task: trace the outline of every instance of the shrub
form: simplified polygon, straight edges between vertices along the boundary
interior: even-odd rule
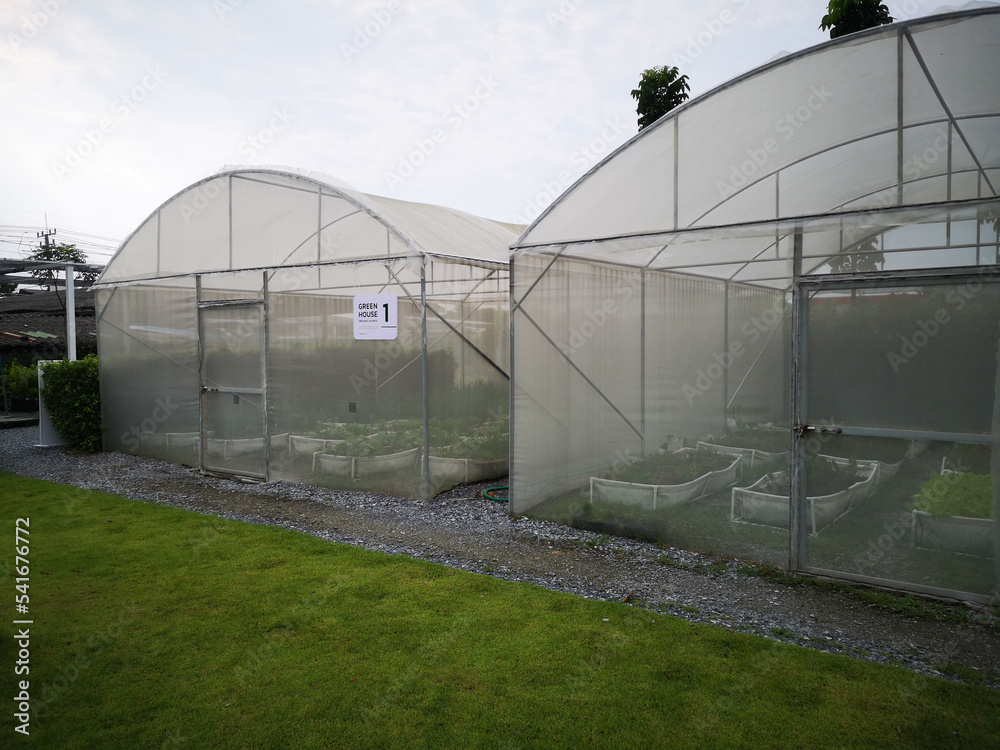
[[[4,369],[5,386],[10,405],[15,408],[37,408],[38,389],[37,382],[37,371],[35,366],[28,367],[22,365],[16,361],[11,361]]]
[[[43,365],[44,381],[42,395],[52,423],[61,436],[73,447],[85,451],[99,451],[102,446],[102,428],[99,389],[98,361],[96,356],[90,355],[81,360],[56,362]]]

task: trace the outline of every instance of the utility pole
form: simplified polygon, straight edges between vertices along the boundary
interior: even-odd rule
[[[49,243],[49,238],[55,235],[57,231],[56,229],[49,230],[47,228],[45,231],[37,232],[36,237],[42,240],[41,247],[48,248],[52,246],[50,242]]]
[[[66,283],[65,288],[65,300],[67,359],[71,361],[76,361],[76,337],[74,271],[73,263],[68,263],[65,268]],[[46,225],[46,231],[36,232],[36,237],[41,240],[40,247],[44,250],[49,250],[55,246],[49,240],[57,233],[56,229],[49,230]],[[58,283],[53,283],[52,288],[58,300]],[[55,282],[55,272],[53,271],[52,278]]]

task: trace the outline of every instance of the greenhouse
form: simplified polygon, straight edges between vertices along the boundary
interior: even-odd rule
[[[603,533],[630,535],[668,545],[809,573],[968,600],[995,601],[998,576],[997,471],[991,447],[1000,441],[998,228],[1000,224],[1000,9],[993,7],[932,16],[858,33],[776,60],[679,107],[608,156],[554,202],[516,242],[511,255],[512,320],[511,510]]]
[[[509,446],[509,247],[520,229],[453,210],[363,194],[326,177],[278,169],[231,169],[194,184],[162,204],[124,242],[97,282],[97,311],[105,448],[197,466],[201,470],[255,481],[289,479],[338,488],[365,489],[427,499],[456,484],[507,475]]]

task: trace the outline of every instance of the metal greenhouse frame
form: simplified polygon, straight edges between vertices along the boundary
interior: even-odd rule
[[[556,200],[514,244],[511,257],[512,423],[511,510],[601,531],[643,536],[659,542],[815,574],[963,599],[995,602],[1000,574],[1000,479],[994,454],[1000,441],[1000,265],[1000,79],[996,78],[1000,8],[982,8],[922,18],[850,35],[771,62],[674,110],[611,154]]]
[[[96,284],[105,448],[195,465],[203,471],[259,481],[291,479],[334,487],[390,492],[400,496],[427,498],[461,482],[506,475],[508,459],[508,249],[518,229],[450,209],[366,195],[323,176],[286,170],[244,168],[220,172],[185,189],[161,205],[126,239]]]

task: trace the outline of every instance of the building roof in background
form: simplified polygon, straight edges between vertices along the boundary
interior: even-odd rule
[[[61,290],[58,295],[54,292],[43,292],[31,294],[14,294],[0,297],[0,351],[14,349],[27,350],[54,349],[66,351],[66,321],[64,309],[60,299],[64,299],[65,293]],[[93,290],[76,289],[75,294],[77,341],[96,340],[95,304]]]

